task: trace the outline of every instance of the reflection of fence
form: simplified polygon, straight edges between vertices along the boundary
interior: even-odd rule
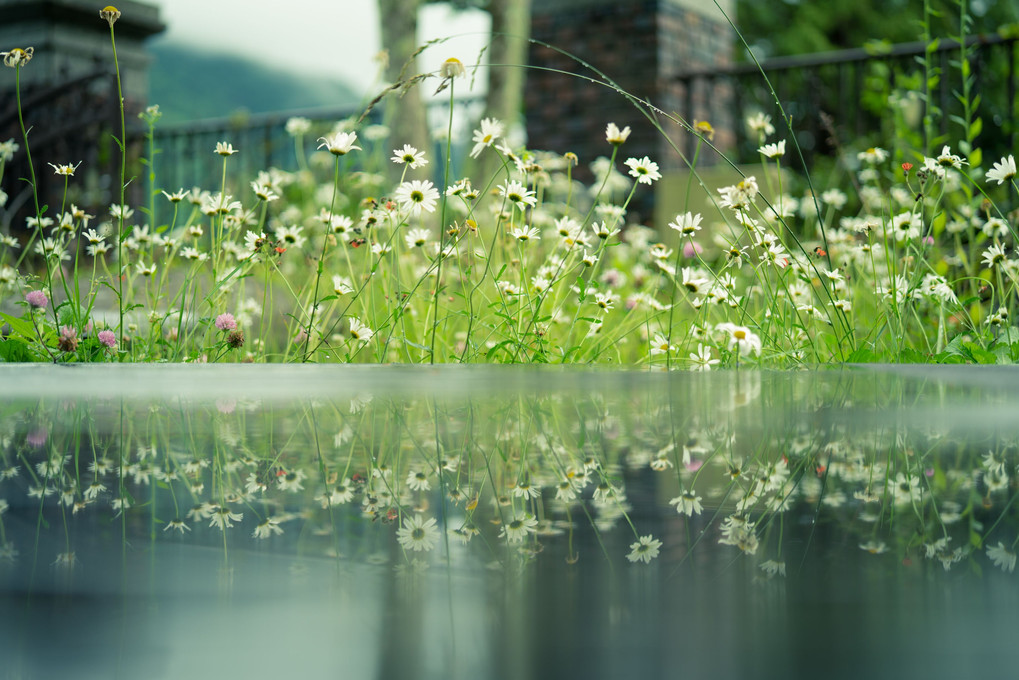
[[[813,155],[832,152],[831,134],[822,121],[821,113],[832,116],[840,144],[863,139],[870,133],[883,133],[873,143],[891,144],[891,105],[911,106],[909,120],[922,138],[925,108],[922,60],[927,51],[924,42],[897,44],[885,50],[852,49],[819,54],[777,58],[764,61],[761,65],[783,106],[808,163]],[[757,161],[757,139],[749,139],[743,124],[747,114],[760,111],[771,116],[779,138],[787,137],[781,115],[757,65],[750,62],[725,68],[690,71],[674,77],[680,88],[678,115],[692,124],[694,118],[716,121],[734,119],[735,153],[738,161]],[[983,120],[983,132],[975,145],[984,149],[986,158],[1013,151],[1016,139],[1017,39],[978,35],[967,42],[974,81],[973,93],[979,93],[982,101],[978,114]],[[934,138],[945,137],[951,145],[964,136],[962,127],[952,119],[963,111],[955,93],[962,89],[959,65],[961,48],[958,42],[942,41],[931,52],[931,67],[941,75],[932,93],[933,104],[941,113],[934,122]],[[696,139],[688,135],[684,152],[692,155]],[[896,91],[921,95],[896,100]]]

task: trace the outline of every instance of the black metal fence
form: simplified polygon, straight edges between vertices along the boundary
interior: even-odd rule
[[[831,154],[835,143],[852,144],[867,140],[884,146],[892,142],[894,114],[903,114],[905,124],[913,127],[925,148],[943,140],[953,146],[965,133],[958,120],[964,111],[956,95],[962,91],[960,43],[945,39],[930,51],[924,42],[898,44],[882,49],[848,49],[835,52],[778,58],[763,61],[759,67],[753,63],[735,65],[727,68],[691,71],[674,77],[679,88],[679,115],[691,124],[695,120],[733,120],[735,148],[730,150],[741,163],[759,159],[757,138],[748,135],[744,122],[749,113],[760,112],[770,115],[779,139],[788,136],[775,96],[782,104],[808,165],[816,154]],[[979,94],[983,129],[974,146],[982,148],[987,158],[1016,150],[1017,38],[994,36],[974,36],[967,41],[967,53],[973,78],[973,94]],[[939,77],[930,95],[934,120],[932,139],[926,139],[922,121],[929,108],[925,100],[924,63]],[[688,134],[684,151],[692,155],[696,140]],[[774,89],[774,97],[762,74],[762,69]],[[830,117],[832,126],[826,125],[823,114]]]
[[[287,121],[298,116],[311,121],[312,131],[304,139],[305,148],[310,151],[317,145],[317,138],[342,121],[356,119],[363,113],[363,107],[348,106],[332,109],[295,110],[262,114],[239,114],[225,118],[166,126],[157,126],[154,138],[158,152],[155,165],[160,184],[168,190],[189,189],[194,186],[215,192],[221,185],[222,159],[214,152],[217,142],[228,142],[240,151],[231,161],[231,175],[253,179],[258,172],[273,167],[291,172],[299,167],[294,137],[286,131]],[[448,101],[429,103],[427,107],[428,119],[434,130],[446,131],[449,115],[454,116],[454,158],[458,157],[471,136],[471,128],[481,116],[483,101],[479,98],[458,99],[451,114]],[[429,157],[433,160],[444,156],[445,142],[437,142]],[[382,122],[374,111],[368,120],[371,124]],[[397,135],[392,135],[392,144],[403,145]],[[141,143],[143,134],[140,130],[135,136]],[[364,146],[371,140],[361,140],[359,145]],[[433,163],[433,168],[441,168],[441,163]],[[385,158],[390,156],[387,146]]]
[[[887,145],[903,124],[911,126],[925,148],[943,139],[954,147],[965,131],[957,122],[963,110],[956,94],[962,89],[960,44],[944,40],[931,50],[923,43],[898,44],[883,50],[853,49],[829,53],[771,59],[761,63],[687,72],[674,77],[679,102],[677,113],[685,120],[726,121],[734,148],[722,149],[739,162],[757,161],[758,140],[748,135],[743,123],[752,111],[768,114],[781,137],[789,138],[774,96],[780,100],[809,166],[816,155],[832,154],[836,142],[856,147],[862,144]],[[40,189],[54,213],[63,184],[48,171],[47,162],[74,163],[83,160],[90,178],[82,199],[87,207],[100,210],[112,201],[112,162],[118,154],[110,136],[118,129],[113,74],[99,72],[70,82],[30,92],[23,99]],[[291,171],[297,167],[294,140],[285,130],[287,120],[298,115],[317,123],[316,136],[327,126],[361,112],[349,106],[332,110],[293,111],[239,116],[157,128],[155,138],[158,187],[172,191],[196,186],[214,191],[220,188],[221,158],[214,153],[217,142],[228,142],[242,151],[231,163],[233,176],[253,179],[257,171],[275,167]],[[973,94],[979,94],[983,128],[974,145],[984,150],[986,162],[1017,151],[1017,92],[1019,73],[1019,39],[977,35],[968,41],[966,51],[973,77]],[[461,100],[450,114],[447,102],[430,103],[429,118],[435,128],[445,130],[449,114],[454,116],[453,159],[465,157],[473,129],[482,113],[482,99]],[[7,229],[25,224],[27,163],[22,148],[4,172],[3,187],[9,195],[8,205],[0,211],[0,224]],[[144,204],[146,170],[137,160],[148,155],[143,131],[135,126],[128,139],[136,181],[129,189],[132,202]],[[13,96],[0,98],[0,140],[10,136],[21,142]],[[928,141],[922,120],[930,105],[925,99],[924,62],[939,75],[930,100],[937,115]],[[441,159],[446,145],[440,141],[431,157]],[[695,139],[686,135],[687,152],[692,155]],[[772,95],[761,69],[776,92]],[[132,114],[128,120],[137,126],[137,116]]]
[[[156,125],[151,147],[136,108],[128,113],[128,202],[136,207],[148,205],[148,159],[153,156],[157,188],[172,192],[195,187],[214,192],[221,189],[223,160],[215,151],[218,142],[228,142],[240,152],[231,158],[228,191],[239,192],[248,189],[236,180],[253,181],[259,171],[275,168],[290,171],[299,169],[295,139],[285,130],[288,119],[306,117],[313,127],[304,140],[305,152],[314,151],[317,139],[341,121],[359,117],[364,107],[347,106],[330,109],[293,110],[260,114],[239,113],[226,117],[181,124]],[[111,204],[119,200],[114,178],[119,172],[119,151],[113,136],[119,136],[119,112],[116,105],[116,83],[114,75],[104,71],[53,86],[32,89],[22,97],[23,114],[30,131],[29,138],[41,205],[49,205],[48,216],[53,217],[63,201],[64,178],[55,176],[48,163],[83,163],[71,182],[67,200],[103,217]],[[7,206],[0,206],[0,232],[23,230],[26,218],[35,214],[26,155],[18,121],[14,95],[0,97],[0,141],[13,137],[20,149],[6,166],[0,187],[8,194]],[[453,115],[453,159],[465,157],[472,131],[481,115],[485,101],[479,98],[458,99],[451,113],[448,101],[427,104],[428,122],[443,133]],[[437,172],[446,149],[445,141],[437,141],[430,156]],[[388,162],[390,148],[386,147],[378,165]],[[380,122],[375,112],[368,121]],[[364,165],[355,155],[354,165]]]
[[[22,115],[29,134],[36,182],[41,205],[50,205],[50,217],[59,210],[65,177],[55,176],[50,164],[80,164],[89,169],[106,168],[119,152],[108,132],[116,127],[119,115],[115,74],[103,69],[51,86],[28,87],[21,97]],[[15,92],[0,94],[0,142],[11,138],[19,146],[18,151],[5,167],[0,187],[7,195],[7,204],[0,209],[0,227],[24,225],[24,217],[35,214],[31,183],[27,182],[31,174],[21,129]],[[109,178],[94,173],[89,180],[91,193],[110,195]],[[70,200],[80,202],[81,192],[72,190]]]

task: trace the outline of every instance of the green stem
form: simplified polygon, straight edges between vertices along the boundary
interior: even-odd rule
[[[315,317],[317,309],[319,288],[324,268],[324,262],[331,232],[332,217],[338,192],[339,178],[339,161],[341,156],[336,155],[334,159],[334,177],[332,197],[329,212],[330,220],[323,238],[323,243],[318,262],[314,289],[311,301],[311,307],[304,345],[302,363],[308,361],[308,351]]]
[[[24,120],[20,92],[20,76],[21,66],[17,65],[15,69],[16,79],[16,98],[19,123],[25,146],[26,155],[29,167],[31,185],[35,209],[36,223],[36,229],[22,252],[15,265],[16,269],[20,266],[30,249],[33,241],[41,232],[40,224],[42,216],[39,204],[37,184],[25,125]]]
[[[117,290],[119,323],[118,328],[118,333],[122,338],[124,334],[124,313],[123,290],[124,269],[123,252],[124,230],[124,216],[126,177],[126,127],[121,77],[117,55],[114,28],[111,22],[110,27],[111,42],[116,75],[118,103],[120,122],[120,138],[118,142],[121,152],[120,174],[119,181],[119,202],[120,208],[118,220],[118,286]]]
[[[445,231],[446,213],[448,198],[446,194],[446,188],[449,184],[449,177],[451,158],[452,124],[454,100],[454,78],[450,77],[449,81],[450,97],[448,124],[446,140],[446,156],[444,160],[444,167],[439,230],[439,246],[433,304],[433,313],[429,364],[435,364],[435,346],[437,329],[439,321],[438,314],[438,308],[441,284],[442,264],[444,259]]]

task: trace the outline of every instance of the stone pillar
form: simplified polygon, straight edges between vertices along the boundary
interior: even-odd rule
[[[30,140],[40,206],[49,205],[47,216],[53,218],[64,198],[62,178],[55,176],[48,164],[82,164],[68,190],[67,200],[102,215],[120,191],[112,183],[119,154],[112,138],[121,136],[110,25],[99,15],[103,0],[0,0],[0,51],[34,47],[34,58],[21,69],[21,92],[25,125],[31,128]],[[113,0],[122,15],[114,26],[128,129],[139,126],[137,116],[147,102],[149,57],[144,50],[145,39],[164,30],[157,6],[132,0]],[[31,185],[21,179],[30,175],[17,115],[14,68],[0,67],[0,142],[11,138],[21,147],[6,167],[0,187],[7,197],[0,209],[0,232],[23,233],[25,218],[34,215]],[[129,176],[141,176],[138,147],[128,136]],[[143,198],[144,186],[137,181],[129,187],[129,200],[137,202]]]
[[[672,114],[683,111],[687,94],[672,78],[680,72],[730,65],[735,35],[725,18],[711,0],[543,0],[533,4],[532,37],[578,57],[614,80],[622,89]],[[603,138],[607,122],[632,126],[631,138],[622,148],[623,157],[648,155],[664,169],[686,166],[670,146],[669,139],[683,151],[688,133],[660,118],[668,140],[623,95],[575,76],[530,68],[526,91],[526,108],[529,148],[576,152],[583,166],[612,151]],[[550,48],[532,44],[530,65],[598,77],[574,60]],[[694,107],[688,121],[708,119],[718,131],[715,142],[723,147],[732,142],[731,120],[709,120],[709,103],[701,94],[690,92]],[[734,18],[736,0],[718,0],[727,15]],[[702,155],[701,163],[712,160]]]
[[[14,47],[35,47],[34,59],[22,71],[22,88],[28,88],[57,84],[102,69],[113,69],[112,49],[108,23],[99,17],[102,0],[0,0],[0,51],[6,51]],[[166,26],[159,20],[159,7],[133,0],[121,0],[114,4],[123,14],[114,26],[125,100],[136,107],[146,102],[148,89],[148,67],[152,58],[144,51],[144,40],[164,30]],[[0,80],[0,92],[8,93],[14,86],[14,70],[4,68]]]

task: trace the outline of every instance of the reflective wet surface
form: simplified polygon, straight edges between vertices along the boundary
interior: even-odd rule
[[[854,368],[798,373],[647,373],[489,367],[0,366],[0,653],[10,678],[345,677],[409,678],[656,677],[969,677],[1010,673],[1019,659],[1013,640],[1019,621],[1015,566],[1019,372],[958,367]]]

